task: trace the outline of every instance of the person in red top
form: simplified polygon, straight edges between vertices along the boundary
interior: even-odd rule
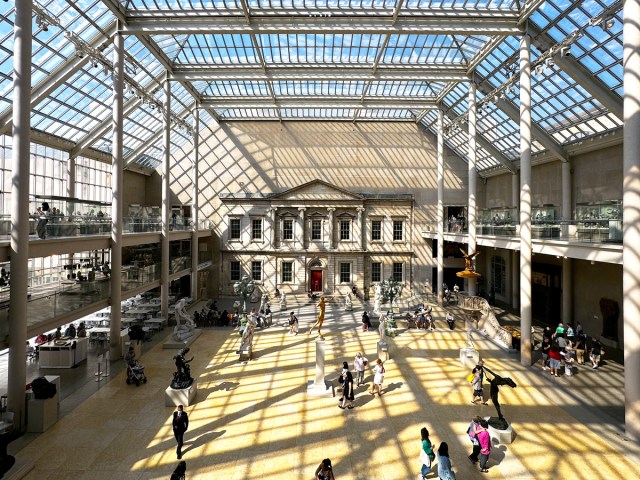
[[[491,440],[490,435],[488,429],[488,422],[481,418],[479,426],[473,425],[473,430],[478,441],[480,445],[480,470],[482,473],[486,473],[489,471],[486,467],[490,454],[491,450]]]
[[[553,344],[549,352],[549,357],[550,373],[556,377],[559,377],[558,369],[561,365],[561,359],[560,350],[557,344]]]

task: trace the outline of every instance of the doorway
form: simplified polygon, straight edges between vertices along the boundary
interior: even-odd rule
[[[323,275],[322,270],[310,270],[310,290],[313,292],[322,292],[323,288],[322,289],[323,281]]]

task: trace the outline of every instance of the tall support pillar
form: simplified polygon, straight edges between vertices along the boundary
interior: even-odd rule
[[[468,139],[469,143],[468,148],[468,186],[469,190],[468,207],[468,254],[475,252],[477,247],[477,237],[476,233],[477,215],[477,204],[476,200],[477,194],[476,147],[476,85],[472,81],[469,86],[468,99]],[[475,278],[468,278],[468,285],[467,290],[470,296],[476,295],[477,291]]]
[[[571,166],[569,162],[562,162],[561,167],[562,197],[561,217],[563,221],[561,225],[561,237],[566,239],[569,235],[569,222],[572,216],[572,196]]]
[[[512,291],[512,298],[511,303],[513,309],[518,310],[520,303],[520,266],[519,253],[516,249],[511,252],[511,261],[512,273],[511,277]]]
[[[573,264],[572,259],[564,257],[562,263],[562,321],[566,324],[573,321],[573,297],[572,293],[573,289],[572,270]]]
[[[636,324],[640,315],[640,283],[637,276],[640,271],[640,211],[638,207],[640,203],[640,76],[640,26],[638,22],[640,15],[640,0],[625,0],[624,5],[624,25],[623,29],[624,47],[623,55],[624,75],[624,131],[623,154],[623,278],[624,372],[625,398],[625,426],[627,435],[640,441],[640,378],[637,374],[640,368],[640,330]]]
[[[200,218],[199,217],[199,186],[198,182],[199,176],[199,133],[200,123],[198,106],[196,105],[193,112],[194,123],[193,144],[193,168],[192,191],[192,219],[193,225],[191,257],[192,255],[191,294],[191,298],[195,300],[199,298],[198,271],[199,255],[199,248],[198,235]]]
[[[519,204],[520,186],[518,172],[512,174],[512,201],[511,206],[518,208]],[[517,218],[513,220],[517,222]]]
[[[10,309],[9,322],[8,395],[7,409],[14,413],[14,428],[21,431],[25,425],[25,395],[26,373],[27,305],[29,222],[30,144],[32,17],[32,0],[26,0],[15,3],[15,16],[13,54],[14,77],[13,90],[13,117],[12,140],[13,148],[12,163],[11,212],[12,230],[10,247],[11,267]]]
[[[444,112],[438,109],[437,126],[437,280],[436,291],[438,296],[442,295],[444,280],[444,249],[443,245],[444,241]]]
[[[520,193],[520,251],[521,345],[521,363],[527,366],[531,365],[531,350],[532,286],[531,281],[532,267],[531,214],[531,146],[532,142],[531,131],[531,73],[530,50],[531,37],[525,32],[522,36],[520,43]]]
[[[123,179],[123,127],[124,121],[123,98],[124,72],[124,39],[119,30],[114,37],[113,62],[114,67],[113,78],[112,139],[112,216],[111,249],[110,301],[111,307],[110,336],[110,359],[114,361],[119,360],[122,353],[120,349],[121,305],[122,240],[123,234],[123,198],[124,194]]]
[[[170,82],[167,78],[164,83],[163,133],[163,159],[162,182],[162,219],[161,244],[161,317],[168,318],[169,276],[169,224],[171,211],[170,210],[170,135],[171,87]]]

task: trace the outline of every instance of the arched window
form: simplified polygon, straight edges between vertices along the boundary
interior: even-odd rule
[[[309,264],[309,268],[318,267],[322,267],[322,262],[319,260],[318,259],[311,261]]]
[[[506,269],[505,260],[500,256],[492,256],[491,261],[491,284],[489,287],[493,286],[496,295],[506,295]]]

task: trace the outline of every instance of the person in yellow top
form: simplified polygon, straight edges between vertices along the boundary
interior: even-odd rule
[[[324,296],[321,296],[317,306],[319,309],[318,318],[315,324],[309,329],[308,335],[310,335],[314,328],[317,326],[318,338],[324,338],[321,333],[321,328],[323,324],[325,313],[325,309],[326,305]]]

